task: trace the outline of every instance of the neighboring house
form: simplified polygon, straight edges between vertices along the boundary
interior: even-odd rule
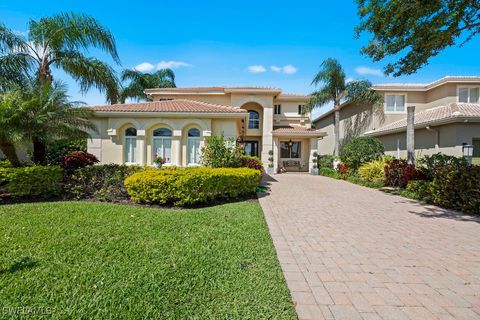
[[[406,158],[406,118],[407,106],[415,106],[415,147],[417,156],[428,155],[439,152],[460,157],[463,153],[462,147],[465,143],[474,145],[474,162],[480,162],[480,77],[467,77],[463,76],[455,77],[448,76],[428,84],[381,84],[373,85],[373,89],[383,96],[384,102],[382,106],[375,108],[371,106],[361,106],[350,103],[342,104],[340,111],[340,139],[343,143],[353,136],[374,136],[380,139],[385,146],[386,153],[399,158]],[[313,122],[316,128],[327,133],[326,137],[319,143],[320,154],[332,154],[334,150],[334,115],[332,110],[316,118]]]
[[[88,144],[88,151],[98,157],[101,163],[131,163],[151,165],[157,154],[167,160],[166,165],[185,166],[199,165],[202,147],[206,137],[223,133],[226,138],[234,139],[244,147],[246,154],[260,157],[266,167],[269,163],[269,152],[273,152],[273,163],[275,172],[281,167],[286,167],[286,171],[308,171],[313,167],[312,154],[318,151],[318,142],[325,134],[320,130],[312,129],[309,115],[303,115],[302,109],[309,96],[282,94],[281,89],[260,87],[200,87],[196,88],[168,88],[148,89],[144,92],[154,101],[141,103],[109,105],[92,107],[94,111],[94,121],[99,129],[99,133],[92,132]]]

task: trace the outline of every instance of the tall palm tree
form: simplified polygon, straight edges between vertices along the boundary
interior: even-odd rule
[[[123,104],[128,97],[138,101],[141,100],[150,100],[145,94],[143,90],[151,88],[163,88],[176,87],[175,80],[175,76],[173,70],[169,69],[162,69],[152,73],[145,73],[135,70],[124,70],[121,76],[121,80],[126,81],[130,80],[130,83],[121,91],[120,100]]]
[[[70,13],[62,13],[50,17],[42,18],[37,21],[31,20],[28,26],[28,35],[24,36],[17,33],[0,23],[0,79],[12,79],[20,81],[32,74],[43,83],[53,83],[52,68],[61,69],[72,77],[79,83],[81,92],[85,92],[93,87],[106,94],[107,101],[112,103],[116,102],[118,95],[118,80],[113,69],[106,63],[93,57],[88,57],[83,53],[90,48],[101,49],[110,55],[116,63],[120,64],[115,42],[113,35],[95,19],[87,15]]]
[[[345,72],[340,64],[336,59],[328,58],[322,62],[320,70],[313,79],[312,84],[316,86],[321,86],[320,89],[312,93],[310,98],[305,107],[305,112],[309,112],[316,108],[328,103],[333,102],[334,112],[334,126],[335,146],[334,155],[338,157],[340,146],[339,130],[340,116],[340,107],[342,103],[348,101],[360,104],[370,105],[374,106],[379,104],[382,100],[381,96],[371,89],[371,83],[366,80],[346,82]]]

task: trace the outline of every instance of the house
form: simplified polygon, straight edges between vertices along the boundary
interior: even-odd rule
[[[92,107],[94,114],[93,122],[98,126],[98,132],[92,132],[88,144],[88,152],[97,156],[101,163],[134,163],[144,165],[151,165],[157,155],[166,159],[166,166],[194,166],[200,164],[201,150],[207,136],[223,134],[227,138],[234,139],[243,146],[246,154],[260,157],[265,167],[271,163],[269,159],[273,158],[274,173],[282,166],[288,171],[309,171],[313,166],[313,153],[318,152],[318,141],[326,134],[322,131],[311,128],[310,115],[303,115],[303,107],[309,96],[290,94],[284,94],[279,88],[259,87],[198,87],[194,88],[166,88],[148,89],[144,91],[153,101],[140,103],[99,106]]]
[[[417,156],[428,155],[439,152],[451,155],[459,156],[463,155],[463,145],[474,145],[474,162],[480,162],[480,77],[452,76],[447,76],[431,83],[423,84],[381,84],[373,85],[372,89],[376,91],[383,97],[384,103],[380,107],[356,105],[352,103],[344,103],[340,108],[340,139],[341,143],[354,136],[375,136],[383,142],[387,154],[400,158],[406,158],[406,118],[407,106],[415,106],[415,148]],[[334,111],[330,110],[313,121],[314,127],[328,134],[319,144],[320,154],[332,154],[334,150]]]

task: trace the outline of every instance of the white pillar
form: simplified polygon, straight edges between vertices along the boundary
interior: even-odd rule
[[[136,163],[140,164],[141,165],[145,165],[146,163],[145,159],[146,151],[145,134],[145,130],[137,130],[136,147],[136,155],[137,159]]]
[[[173,130],[172,145],[172,155],[173,159],[172,160],[172,164],[179,167],[182,166],[182,155],[181,151],[182,151],[181,139],[182,134],[182,130]]]
[[[263,112],[262,141],[262,145],[261,160],[266,170],[268,168],[269,160],[268,161],[269,155],[269,151],[274,149],[272,132],[273,130],[273,105],[268,106],[264,106]]]
[[[273,140],[273,172],[276,173],[278,172],[279,158],[279,139],[278,137],[274,137]]]

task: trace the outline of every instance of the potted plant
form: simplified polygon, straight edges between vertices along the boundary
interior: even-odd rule
[[[313,153],[313,157],[312,159],[313,165],[310,173],[313,175],[317,175],[319,174],[318,163],[318,153],[316,152]]]
[[[157,168],[161,168],[164,163],[165,165],[166,161],[163,157],[159,156],[157,155],[159,154],[155,154],[155,158],[153,162],[153,165]]]

